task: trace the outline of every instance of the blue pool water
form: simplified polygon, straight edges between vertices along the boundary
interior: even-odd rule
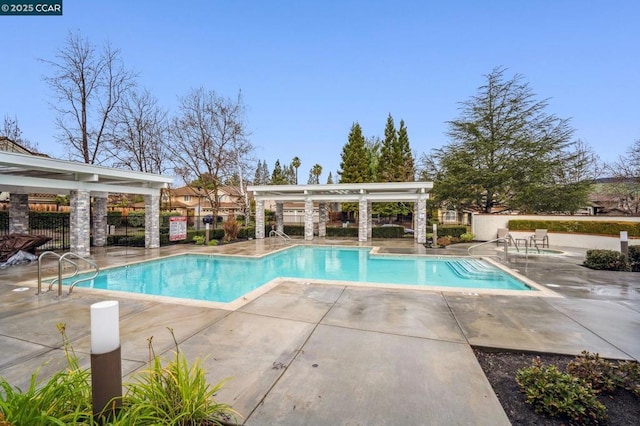
[[[493,289],[533,290],[522,282],[487,262],[476,259],[409,256],[370,255],[370,248],[344,248],[298,246],[260,258],[207,255],[183,255],[104,270],[94,279],[77,285],[83,287],[228,303],[278,277],[426,286]]]

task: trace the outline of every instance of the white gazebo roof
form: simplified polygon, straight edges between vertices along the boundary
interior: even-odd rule
[[[68,194],[72,190],[82,190],[89,191],[94,195],[108,193],[122,193],[148,195],[157,195],[160,189],[165,188],[173,181],[172,177],[105,167],[30,155],[6,152],[0,152],[0,191],[19,193],[35,193]]]
[[[315,201],[327,201],[340,202],[357,201],[362,198],[372,201],[380,202],[415,201],[419,198],[428,198],[428,193],[433,187],[433,182],[390,182],[386,183],[356,183],[334,184],[294,185],[270,185],[248,186],[248,191],[253,192],[255,200],[298,201],[310,200]]]

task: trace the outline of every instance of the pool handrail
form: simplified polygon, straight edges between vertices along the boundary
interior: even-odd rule
[[[508,262],[508,248],[509,244],[513,241],[513,238],[509,235],[505,238],[498,238],[480,243],[468,247],[468,253],[470,256],[472,255],[471,250],[478,247],[488,244],[493,243],[504,243],[504,245],[505,261]],[[516,249],[517,251],[518,249],[516,245]]]
[[[73,257],[89,264],[94,270],[94,274],[90,276],[76,280],[70,285],[69,292],[70,295],[73,289],[78,283],[93,279],[99,274],[99,268],[96,263],[76,253],[70,252],[60,255],[52,251],[46,251],[41,254],[38,259],[38,290],[36,294],[38,295],[42,293],[42,285],[41,264],[43,258],[49,255],[53,255],[58,258],[58,273],[57,277],[51,280],[47,291],[51,291],[52,288],[57,282],[58,286],[58,296],[62,296],[62,285],[63,281],[62,274],[62,265],[64,261],[74,266],[75,271],[67,278],[72,278],[78,275],[79,271],[78,264],[67,258],[69,257]]]

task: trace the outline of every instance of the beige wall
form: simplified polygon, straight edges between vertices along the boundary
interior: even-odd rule
[[[587,216],[562,216],[530,215],[496,215],[474,214],[472,218],[472,232],[475,236],[475,239],[481,241],[488,241],[497,238],[497,228],[508,228],[508,222],[511,220],[522,220],[593,221],[616,222],[625,222],[640,223],[640,217]],[[604,249],[619,250],[620,246],[619,237],[614,236],[609,237],[567,233],[549,233],[550,246],[560,246],[593,249]],[[532,232],[513,231],[511,233],[514,238],[526,238]],[[629,239],[629,245],[640,245],[640,239]]]

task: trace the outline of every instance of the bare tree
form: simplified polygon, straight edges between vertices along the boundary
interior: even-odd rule
[[[113,159],[113,166],[142,172],[162,174],[168,170],[168,157],[164,142],[168,135],[168,123],[167,112],[159,106],[156,98],[146,89],[140,92],[132,91],[128,93],[116,107],[111,122],[111,127],[105,148]]]
[[[95,46],[77,33],[70,32],[67,37],[66,45],[58,51],[54,60],[41,60],[53,69],[52,75],[44,78],[54,93],[53,108],[59,113],[57,124],[61,132],[59,139],[66,147],[70,158],[77,158],[88,164],[98,164],[110,160],[102,145],[105,141],[110,118],[123,97],[135,84],[136,75],[124,68],[120,56],[120,51],[107,43],[101,51],[97,51]]]
[[[0,131],[0,135],[4,136],[23,147],[32,152],[38,152],[37,144],[32,143],[26,139],[22,135],[22,131],[19,125],[17,117],[15,115],[12,119],[9,115],[4,115],[3,127]]]
[[[617,160],[607,166],[608,171],[612,177],[603,190],[607,196],[611,201],[615,202],[616,206],[622,210],[627,214],[634,216],[640,216],[640,139],[638,139],[626,150],[625,155],[620,155]]]
[[[166,148],[170,155],[176,171],[184,180],[185,184],[198,188],[207,189],[204,193],[212,205],[213,215],[217,218],[219,207],[219,186],[235,173],[244,174],[243,160],[252,152],[253,147],[247,138],[248,134],[244,122],[245,108],[240,93],[235,100],[218,95],[215,91],[208,91],[199,87],[180,99],[179,115],[171,121],[171,143],[166,144]]]

